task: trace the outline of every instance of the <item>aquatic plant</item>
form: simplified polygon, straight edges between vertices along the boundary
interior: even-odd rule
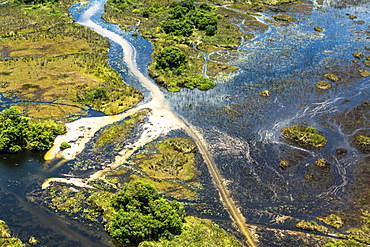
[[[325,77],[330,80],[334,82],[338,81],[341,79],[339,77],[333,74],[329,73],[325,74],[324,73],[324,77]]]
[[[12,237],[8,226],[4,221],[0,220],[0,246],[13,247],[23,247],[26,245],[23,245],[20,239]]]
[[[370,150],[370,137],[368,136],[363,135],[359,135],[355,137],[355,145],[361,149],[364,150]]]
[[[332,87],[332,83],[331,83],[327,81],[320,81],[316,83],[315,86],[320,89],[325,90],[330,89]]]
[[[329,166],[329,165],[325,159],[321,158],[320,158],[316,160],[314,164],[319,167],[325,167]]]
[[[66,142],[62,142],[60,146],[61,149],[63,150],[71,147],[71,145]]]

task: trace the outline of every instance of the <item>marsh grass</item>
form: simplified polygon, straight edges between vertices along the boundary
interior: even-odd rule
[[[139,113],[129,116],[129,119],[123,122],[115,123],[103,130],[101,132],[95,143],[95,147],[102,147],[107,145],[111,145],[126,139],[130,134],[138,123],[143,120],[144,117],[146,116],[147,112],[139,112]]]
[[[172,240],[162,240],[157,242],[155,241],[148,242],[146,241],[139,244],[139,247],[161,247],[170,246],[174,247],[191,246],[198,246],[217,247],[222,246],[235,247],[239,247],[241,246],[235,239],[232,235],[221,229],[211,220],[203,219],[191,216],[187,216],[183,225],[183,230],[181,234],[177,236]]]
[[[167,181],[147,178],[141,177],[137,175],[131,175],[130,178],[134,181],[141,181],[141,182],[153,184],[158,190],[166,196],[172,197],[178,199],[182,199],[195,200],[196,198],[196,193],[184,185],[178,183]]]
[[[6,94],[12,92],[11,96],[16,96],[23,100],[47,102],[64,99],[74,102],[68,106],[58,106],[45,104],[42,110],[27,109],[27,114],[34,117],[43,118],[51,117],[56,118],[65,118],[77,114],[82,115],[83,105],[88,105],[109,115],[119,113],[134,106],[143,99],[142,94],[132,87],[125,84],[119,74],[109,66],[107,54],[109,42],[94,32],[73,22],[68,13],[69,1],[63,1],[59,4],[47,7],[43,6],[36,7],[28,6],[18,7],[7,5],[1,6],[5,12],[0,13],[0,32],[4,38],[0,40],[0,52],[9,57],[0,61],[0,92]],[[85,95],[99,87],[104,87],[108,96],[104,99],[87,100]],[[31,105],[22,105],[26,108]]]
[[[139,164],[143,171],[150,177],[156,179],[178,179],[184,181],[189,181],[195,178],[196,174],[195,163],[195,153],[196,147],[194,143],[190,140],[185,138],[170,138],[172,139],[167,139],[160,143],[156,145],[156,149],[157,149],[159,153],[150,154],[135,161]],[[191,152],[185,151],[179,146],[193,147]]]

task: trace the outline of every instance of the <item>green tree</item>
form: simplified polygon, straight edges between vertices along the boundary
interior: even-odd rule
[[[190,19],[193,23],[197,29],[201,30],[205,30],[207,26],[215,26],[217,29],[217,25],[218,21],[217,19],[213,14],[202,9],[197,9],[189,13]]]
[[[181,36],[188,37],[192,35],[193,31],[193,27],[191,23],[187,20],[183,19],[167,19],[162,25],[162,27],[165,33],[170,34],[172,34],[176,36]]]
[[[111,236],[121,243],[130,243],[137,244],[143,241],[159,240],[161,238],[165,238],[170,239],[173,235],[181,233],[183,221],[185,214],[184,208],[176,201],[170,201],[160,196],[156,188],[150,184],[139,182],[129,182],[122,191],[118,192],[116,197],[112,204],[115,210],[111,215],[107,226],[107,230]]]
[[[156,57],[155,59],[157,67],[157,68],[164,69],[168,69],[172,70],[181,67],[179,66],[183,66],[187,63],[186,58],[186,54],[178,48],[176,47],[164,47]]]
[[[15,106],[13,106],[3,111],[0,117],[0,151],[14,153],[19,151],[24,148],[33,151],[40,151],[49,149],[52,145],[56,135],[65,133],[65,129],[63,124],[57,124],[52,120],[42,121],[31,121],[27,118],[19,116],[19,112]]]
[[[177,5],[178,6],[176,6],[169,11],[170,15],[170,18],[173,19],[177,19],[184,18],[185,16],[189,11],[189,9],[188,8]]]
[[[195,8],[195,6],[194,1],[190,0],[181,0],[183,1],[175,2],[171,3],[170,7],[173,8],[177,6],[179,6],[184,7],[188,9],[188,11],[194,10]]]
[[[214,36],[216,32],[217,28],[217,26],[212,25],[208,25],[207,27],[206,25],[205,32],[207,36]]]

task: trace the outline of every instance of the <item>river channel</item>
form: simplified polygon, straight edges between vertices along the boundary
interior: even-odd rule
[[[243,42],[236,50],[214,52],[207,57],[211,60],[231,64],[239,68],[239,72],[231,77],[219,79],[215,88],[207,91],[184,89],[175,93],[169,93],[161,88],[149,86],[142,81],[149,80],[147,69],[152,51],[151,43],[140,36],[132,35],[135,31],[123,31],[118,26],[107,23],[101,19],[104,1],[79,4],[71,7],[70,11],[75,20],[107,36],[111,43],[109,57],[111,66],[119,72],[127,83],[141,90],[146,97],[138,108],[165,106],[166,113],[177,127],[164,128],[157,132],[158,136],[169,134],[173,136],[179,133],[170,129],[187,129],[187,135],[199,140],[205,148],[199,157],[202,183],[205,188],[202,197],[210,210],[199,211],[189,205],[188,212],[202,217],[211,218],[243,239],[244,235],[237,232],[238,227],[233,228],[232,222],[219,197],[218,187],[205,156],[209,156],[219,175],[226,183],[228,192],[248,224],[261,227],[294,230],[295,223],[300,220],[310,220],[319,215],[345,209],[351,196],[350,188],[356,184],[357,179],[355,173],[358,162],[367,156],[352,145],[351,139],[357,131],[369,135],[368,118],[355,130],[347,131],[339,117],[370,99],[370,77],[362,77],[357,70],[367,68],[351,54],[361,52],[370,57],[370,51],[364,48],[370,45],[370,4],[366,1],[341,1],[326,0],[301,3],[304,8],[282,7],[287,14],[297,19],[294,23],[282,25],[274,23],[273,17],[277,11],[267,11],[257,16],[260,21],[268,25],[268,29],[263,32],[256,32],[252,40]],[[27,192],[40,189],[44,180],[51,177],[59,177],[69,169],[65,166],[50,170],[59,160],[44,161],[42,155],[25,152],[20,155],[1,155],[0,160],[0,211],[1,219],[7,222],[15,235],[26,241],[30,235],[40,240],[40,246],[113,246],[102,227],[90,226],[78,227],[27,200]],[[315,126],[328,140],[328,144],[321,150],[309,150],[287,144],[282,138],[281,129],[293,125]],[[316,82],[324,80],[324,73],[335,73],[341,78],[328,91],[315,88]],[[95,24],[87,25],[82,19],[86,9],[95,4],[99,10],[90,18]],[[325,158],[331,164],[327,170],[315,170],[312,165],[317,158]],[[262,232],[260,244],[269,247],[269,237]],[[126,42],[132,50],[132,55],[122,50],[122,42]],[[289,160],[290,166],[284,170],[279,165],[280,160]],[[347,149],[347,155],[338,158],[337,149]],[[125,56],[135,56],[134,64],[125,63]],[[270,91],[271,97],[263,97],[258,94],[263,90]],[[296,246],[294,240],[286,240],[285,246]],[[323,28],[323,32],[314,31],[315,26]],[[236,23],[245,32],[243,23]],[[138,78],[135,68],[142,74]],[[161,100],[152,95],[161,95]]]

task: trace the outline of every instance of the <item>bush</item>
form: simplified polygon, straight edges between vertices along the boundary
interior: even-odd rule
[[[179,66],[183,66],[187,63],[186,58],[186,54],[178,48],[176,47],[165,47],[165,48],[161,50],[161,52],[157,55],[155,59],[157,67],[157,68],[164,69],[168,69],[172,70],[181,67]]]
[[[216,32],[217,28],[217,26],[208,25],[207,27],[206,25],[205,32],[207,36],[214,36]]]
[[[19,113],[16,107],[12,106],[2,112],[2,116],[0,118],[0,151],[6,152],[15,153],[24,148],[33,151],[41,151],[49,149],[52,145],[55,137],[55,135],[65,133],[64,124],[58,124],[52,120],[40,121],[31,121],[27,118],[19,116]]]
[[[66,142],[62,142],[60,146],[61,149],[63,150],[71,147],[71,145],[70,144]]]
[[[187,37],[191,36],[193,32],[193,28],[189,21],[182,19],[173,19],[175,20],[169,19],[162,24],[162,27],[165,33],[170,34],[172,34],[176,36],[182,36]]]
[[[118,242],[126,244],[137,244],[143,241],[149,241],[158,240],[162,238],[170,239],[173,235],[177,235],[181,233],[183,221],[185,214],[184,208],[176,201],[170,201],[160,196],[156,188],[149,184],[138,182],[130,182],[125,187],[123,191],[118,192],[116,197],[112,204],[115,211],[111,215],[108,222],[107,229],[110,235],[115,238]]]

